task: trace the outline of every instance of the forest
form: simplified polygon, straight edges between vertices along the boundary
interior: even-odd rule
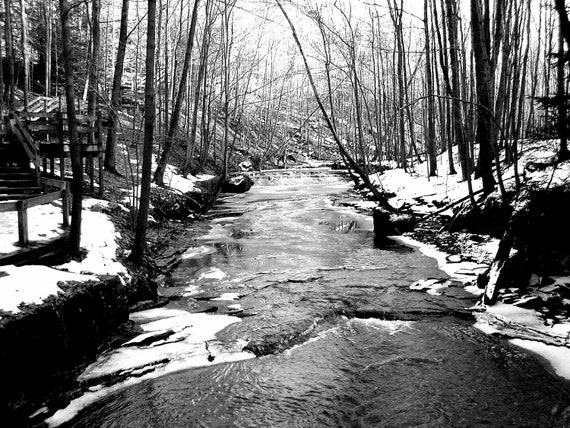
[[[284,168],[301,160],[325,160],[343,162],[357,173],[379,202],[385,199],[370,182],[368,174],[390,167],[421,168],[430,176],[459,173],[464,181],[481,180],[486,195],[498,185],[502,195],[506,193],[498,166],[500,155],[515,166],[515,181],[520,186],[516,155],[528,139],[560,138],[559,159],[567,158],[568,47],[570,26],[564,1],[442,0],[372,2],[183,0],[128,1],[96,0],[88,1],[4,0],[2,18],[3,65],[0,69],[0,97],[4,111],[25,110],[36,97],[57,98],[69,111],[73,177],[82,176],[80,158],[73,156],[74,136],[71,114],[78,100],[86,101],[88,113],[104,112],[106,127],[104,170],[117,174],[117,146],[125,147],[135,166],[129,165],[131,184],[149,190],[151,181],[164,186],[164,170],[170,162],[184,175],[206,172],[227,176],[228,172],[244,169]],[[80,197],[75,197],[71,234],[74,249],[79,250]],[[137,222],[144,231],[148,210],[148,196],[142,191]],[[135,240],[135,260],[141,256],[145,233]],[[448,165],[438,168],[435,157],[447,151]],[[81,195],[81,178],[73,179],[72,193]],[[454,146],[459,159],[452,158]]]
[[[568,147],[570,92],[570,21],[565,0],[0,0],[0,315],[0,418],[22,426],[449,426],[570,426],[570,248],[570,155]]]

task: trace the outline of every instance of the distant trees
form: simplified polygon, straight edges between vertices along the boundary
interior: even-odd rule
[[[503,158],[514,166],[517,187],[520,183],[516,159],[528,136],[543,133],[560,137],[559,159],[568,158],[568,59],[570,28],[565,0],[542,0],[543,7],[532,8],[533,0],[425,0],[418,2],[387,0],[357,4],[347,0],[240,3],[233,0],[159,0],[156,5],[154,73],[153,78],[156,99],[152,145],[138,144],[148,114],[142,88],[147,76],[145,47],[148,34],[148,3],[131,1],[91,0],[67,3],[67,31],[60,31],[52,0],[4,0],[0,41],[4,67],[0,67],[0,103],[12,111],[37,93],[56,97],[69,91],[89,101],[89,113],[102,103],[108,106],[108,128],[105,151],[105,169],[118,173],[116,154],[120,143],[133,159],[124,166],[133,170],[133,187],[137,186],[142,172],[138,149],[150,146],[150,165],[157,165],[153,176],[158,185],[167,184],[165,170],[174,163],[184,175],[205,171],[223,175],[240,164],[260,168],[287,166],[295,156],[344,160],[363,176],[393,164],[411,171],[424,167],[429,175],[459,173],[464,180],[479,176],[485,193],[492,192],[496,181],[502,193],[507,194],[497,162]],[[288,14],[298,38],[283,37],[283,12]],[[72,64],[66,58],[65,43],[72,47]],[[445,155],[445,166],[437,163],[440,155]]]
[[[179,121],[187,87],[188,76],[192,54],[198,12],[199,0],[194,0],[194,4],[193,9],[190,27],[187,38],[183,65],[174,108],[171,116],[164,145],[161,156],[154,174],[154,179],[157,184],[162,185],[164,184],[163,178],[166,165],[169,159],[172,148],[174,136],[178,129]]]
[[[111,101],[109,111],[107,138],[105,149],[105,154],[104,165],[108,172],[117,173],[117,169],[115,164],[116,160],[116,144],[117,128],[119,119],[118,114],[121,104],[121,87],[123,75],[125,58],[127,43],[128,19],[129,9],[129,0],[122,0],[119,36],[111,92]]]

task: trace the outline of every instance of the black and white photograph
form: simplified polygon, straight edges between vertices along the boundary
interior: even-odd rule
[[[565,0],[0,0],[0,426],[8,428],[247,428],[570,427],[570,9]]]

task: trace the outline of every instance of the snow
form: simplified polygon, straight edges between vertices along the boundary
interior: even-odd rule
[[[535,341],[520,339],[512,339],[510,342],[517,346],[526,349],[539,355],[549,362],[557,375],[566,379],[570,380],[570,348],[547,345],[543,343]]]
[[[95,387],[74,400],[64,409],[58,411],[46,421],[49,426],[58,426],[70,420],[82,409],[101,398],[111,393],[135,384],[173,372],[198,367],[255,358],[253,354],[241,351],[246,344],[239,340],[230,348],[218,346],[215,334],[233,323],[241,322],[240,318],[224,315],[192,314],[184,311],[160,308],[132,314],[131,320],[139,323],[145,333],[130,341],[130,345],[157,334],[170,331],[174,332],[169,338],[141,347],[132,346],[119,348],[101,356],[78,377],[81,382],[95,383]],[[109,386],[98,384],[107,382],[110,376],[129,373],[136,375]],[[207,357],[214,356],[213,361]]]
[[[487,269],[487,265],[468,261],[464,261],[456,263],[450,263],[447,258],[449,255],[441,251],[433,244],[426,244],[418,241],[408,236],[403,235],[393,237],[405,244],[417,248],[422,254],[435,259],[438,263],[438,268],[446,273],[455,280],[462,282],[467,286],[474,278],[477,274],[482,272]],[[481,294],[483,291],[478,289],[474,294]],[[472,287],[468,287],[467,290],[471,292],[475,291]],[[488,247],[492,248],[494,244]]]
[[[206,255],[215,253],[216,249],[212,247],[204,246],[199,246],[197,247],[192,247],[188,249],[182,254],[181,258],[184,260],[191,259],[200,258]]]
[[[240,294],[238,293],[222,293],[221,296],[218,297],[211,300],[222,301],[230,301],[239,300],[240,296]]]
[[[447,151],[438,157],[438,163],[439,175],[435,177],[427,177],[425,170],[420,172],[415,171],[407,172],[400,168],[395,168],[385,171],[382,175],[374,174],[370,176],[371,181],[387,192],[396,193],[395,197],[388,200],[394,207],[398,208],[405,204],[416,205],[417,203],[415,198],[421,198],[428,203],[428,207],[415,207],[424,213],[436,210],[436,207],[431,204],[435,201],[441,203],[446,202],[450,203],[468,195],[468,186],[467,182],[461,180],[461,174],[450,175],[446,173],[447,167],[445,163],[447,158]],[[476,191],[481,188],[480,180],[473,180],[473,190]],[[425,163],[418,167],[419,168],[425,168]],[[453,157],[457,157],[456,152]]]
[[[545,325],[544,321],[540,317],[538,312],[530,309],[523,308],[509,304],[499,302],[487,307],[487,314],[509,320],[518,324],[519,325],[530,328],[535,331],[541,332],[554,337],[567,338],[570,345],[570,323],[559,323],[552,325]]]
[[[31,243],[38,243],[47,242],[62,235],[64,230],[62,226],[63,219],[61,205],[61,201],[53,203],[37,206],[28,209],[28,238]],[[8,254],[22,249],[18,244],[18,217],[16,211],[0,212],[0,254]]]
[[[115,259],[118,247],[115,239],[117,236],[114,225],[106,214],[98,211],[92,211],[92,209],[100,209],[108,205],[109,202],[92,199],[85,199],[83,203],[84,209],[82,216],[82,226],[81,245],[87,252],[86,257],[80,261],[72,261],[56,267],[59,269],[77,273],[88,273],[98,275],[119,275],[122,279],[130,277],[125,267]]]
[[[186,179],[180,174],[177,168],[170,164],[167,163],[164,174],[163,179],[165,186],[172,190],[183,194],[191,192],[201,192],[200,188],[195,184],[201,181],[206,181],[211,179],[215,176],[206,174],[200,174],[196,176],[188,175]],[[131,203],[134,197],[139,198],[140,194],[140,184],[130,189],[127,196],[123,199],[123,203]],[[154,174],[157,165],[155,157],[153,157],[152,164],[152,170]],[[151,187],[158,187],[155,183],[151,183]],[[132,161],[133,163],[137,163],[136,161]]]
[[[19,306],[23,304],[41,304],[45,299],[62,291],[58,284],[59,282],[74,281],[84,282],[92,280],[99,281],[97,277],[63,272],[44,266],[31,265],[27,266],[17,267],[13,265],[0,266],[0,310],[8,312],[18,313],[20,310]]]
[[[477,320],[474,326],[487,334],[499,333],[511,337],[511,343],[540,355],[546,359],[558,375],[570,379],[570,322],[545,323],[537,311],[521,308],[511,304],[497,303],[493,306],[479,307],[485,312],[475,313]],[[425,172],[405,172],[401,169],[386,170],[382,175],[373,174],[370,179],[385,191],[396,193],[389,201],[396,209],[409,204],[416,213],[426,214],[435,211],[441,204],[450,203],[468,195],[467,182],[462,182],[459,174],[451,176],[441,172],[447,169],[445,165],[447,153],[438,156],[438,166],[441,176],[427,178]],[[558,140],[537,142],[521,142],[520,149],[519,172],[528,185],[545,187],[564,184],[568,185],[570,178],[570,161],[540,170],[530,170],[523,168],[528,162],[548,163],[554,160],[558,146]],[[488,265],[461,261],[452,264],[447,254],[441,251],[434,245],[421,243],[407,236],[397,236],[399,240],[418,249],[424,254],[437,260],[439,268],[456,280],[463,282],[467,291],[479,295],[484,292],[474,284],[474,276],[488,268]],[[426,280],[412,285],[417,289],[424,289],[429,293],[436,294],[443,285],[435,280]],[[479,250],[491,256],[498,250],[499,239],[493,239],[477,246]],[[503,168],[503,177],[506,188],[512,188],[514,181],[514,167]],[[555,284],[570,282],[568,277],[555,278]],[[480,189],[480,180],[473,180],[473,191]],[[442,214],[453,215],[452,211],[448,210]],[[419,205],[417,199],[421,199],[424,203]]]
[[[198,281],[205,279],[222,279],[228,275],[221,270],[221,269],[215,267],[211,267],[208,271],[203,273],[199,276]]]
[[[80,261],[74,261],[50,268],[44,266],[30,265],[20,267],[10,266],[1,266],[0,271],[5,275],[0,277],[0,310],[15,313],[19,312],[19,305],[32,303],[39,304],[49,297],[63,291],[57,286],[58,282],[99,280],[93,275],[118,275],[123,280],[128,280],[129,276],[125,267],[116,260],[117,245],[115,240],[119,237],[109,216],[99,211],[109,203],[87,197],[83,202],[81,247],[86,250],[86,257]],[[61,203],[59,204],[46,204],[30,209],[30,220],[29,227],[31,240],[37,235],[46,240],[63,234],[63,229],[57,226],[62,220]],[[15,235],[17,241],[17,222],[1,217],[0,235],[3,249],[11,249],[6,243],[11,242],[14,236],[11,227],[16,229]],[[12,246],[12,250],[18,247]]]

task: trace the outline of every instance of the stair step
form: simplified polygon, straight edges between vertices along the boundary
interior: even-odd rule
[[[33,193],[37,193],[41,192],[41,188],[37,186],[31,186],[25,187],[19,186],[17,187],[0,187],[0,194],[12,194],[19,193],[24,194]]]
[[[36,177],[34,173],[26,172],[11,172],[13,173],[5,172],[0,172],[0,181],[34,181],[35,183]]]
[[[32,179],[11,179],[7,180],[3,179],[0,178],[0,189],[4,188],[8,188],[37,187],[37,183]]]
[[[0,168],[0,178],[6,176],[35,176],[35,174],[32,170],[19,168],[15,168],[11,170],[9,169],[4,169]]]
[[[0,194],[0,201],[11,201],[27,199],[31,197],[36,196],[35,194]]]

